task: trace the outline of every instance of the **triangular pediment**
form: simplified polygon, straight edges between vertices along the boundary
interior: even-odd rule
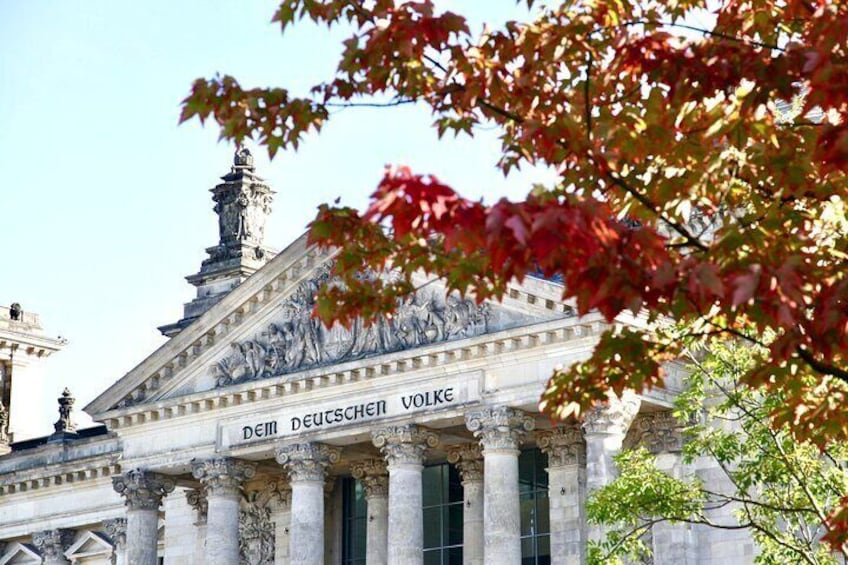
[[[42,562],[41,556],[32,545],[16,542],[8,546],[2,556],[0,556],[0,565],[34,564],[38,564]]]
[[[77,537],[76,541],[66,550],[65,555],[72,562],[85,558],[100,556],[108,557],[112,554],[114,550],[113,546],[105,535],[98,532],[86,531]]]
[[[328,329],[312,316],[315,292],[329,279],[333,257],[306,246],[305,238],[301,238],[263,267],[187,328],[173,338],[89,405],[85,410],[95,417],[104,412],[247,382],[278,377],[465,339],[574,315],[571,310],[560,302],[561,285],[531,278],[499,303],[476,304],[472,299],[447,294],[439,282],[421,278],[417,293],[399,305],[395,314],[368,326],[356,322],[348,329],[337,325]]]

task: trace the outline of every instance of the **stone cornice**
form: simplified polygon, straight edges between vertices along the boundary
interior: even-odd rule
[[[121,473],[121,467],[112,453],[108,456],[93,457],[86,460],[77,460],[73,466],[63,465],[52,465],[34,470],[27,470],[23,472],[12,472],[0,476],[0,496],[28,492],[43,488],[75,483],[114,476]]]
[[[141,425],[145,423],[222,410],[231,407],[308,392],[340,385],[419,372],[423,375],[448,374],[455,370],[451,368],[463,366],[462,371],[472,370],[497,363],[499,357],[510,359],[523,352],[530,354],[535,350],[585,339],[597,339],[607,327],[601,316],[593,314],[582,318],[564,318],[449,342],[445,342],[325,367],[321,367],[273,378],[257,380],[148,404],[141,404],[107,411],[99,417],[111,431]]]

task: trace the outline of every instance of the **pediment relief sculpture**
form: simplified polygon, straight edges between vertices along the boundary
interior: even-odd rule
[[[478,305],[472,300],[453,295],[445,296],[442,288],[424,288],[400,304],[392,317],[382,318],[367,326],[359,321],[347,329],[338,325],[328,328],[312,316],[316,294],[320,286],[329,279],[330,267],[325,265],[316,276],[302,283],[281,305],[281,316],[253,339],[233,343],[231,352],[214,366],[217,387],[241,382],[278,376],[310,368],[484,334],[493,329],[504,329],[537,320],[518,314],[509,315],[494,311],[488,304]]]

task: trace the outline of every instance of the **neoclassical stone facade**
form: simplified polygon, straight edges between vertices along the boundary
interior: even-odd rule
[[[334,255],[309,247],[304,236],[277,253],[264,245],[264,224],[274,194],[256,173],[249,153],[242,151],[213,194],[219,219],[219,242],[190,281],[199,291],[178,322],[161,327],[170,340],[84,408],[101,425],[87,430],[73,430],[68,393],[53,436],[14,444],[0,462],[0,563],[243,564],[463,564],[585,563],[587,541],[604,533],[586,525],[584,505],[587,493],[615,478],[613,458],[624,446],[641,444],[661,455],[672,472],[685,472],[679,459],[680,437],[667,412],[680,382],[672,375],[666,387],[641,396],[630,393],[587,415],[583,421],[555,423],[537,411],[538,398],[554,366],[585,358],[606,326],[600,316],[577,317],[560,299],[560,285],[533,277],[513,286],[502,302],[481,305],[448,295],[433,282],[400,306],[396,316],[368,326],[326,329],[308,316],[317,287],[328,278]],[[652,535],[657,563],[750,563],[753,547],[743,532],[719,551],[707,532],[671,525]],[[643,324],[642,319],[621,317],[619,324]]]

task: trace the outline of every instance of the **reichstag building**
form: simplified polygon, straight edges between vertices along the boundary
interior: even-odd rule
[[[600,315],[577,316],[561,299],[561,284],[533,277],[512,286],[502,302],[481,304],[446,293],[437,283],[426,284],[391,317],[370,325],[326,328],[311,317],[316,289],[329,278],[333,255],[308,246],[305,235],[278,252],[266,246],[264,228],[275,194],[256,172],[251,154],[241,149],[230,170],[212,190],[220,237],[190,282],[198,292],[185,306],[183,319],[159,328],[170,339],[84,408],[98,426],[76,429],[72,390],[61,393],[54,434],[15,442],[16,419],[26,417],[27,405],[14,385],[24,387],[28,367],[61,348],[62,342],[45,337],[37,317],[18,307],[0,311],[0,564],[158,564],[529,565],[586,563],[586,542],[603,534],[585,521],[585,494],[615,477],[613,458],[624,446],[645,445],[671,473],[697,472],[708,482],[721,480],[719,470],[707,463],[683,468],[679,427],[668,411],[684,371],[671,365],[666,388],[626,397],[588,414],[583,422],[554,422],[538,411],[539,396],[554,367],[587,357],[606,325]],[[747,532],[717,532],[684,524],[656,524],[650,536],[657,565],[751,563],[754,549]],[[623,316],[615,323],[639,326],[645,319]]]

